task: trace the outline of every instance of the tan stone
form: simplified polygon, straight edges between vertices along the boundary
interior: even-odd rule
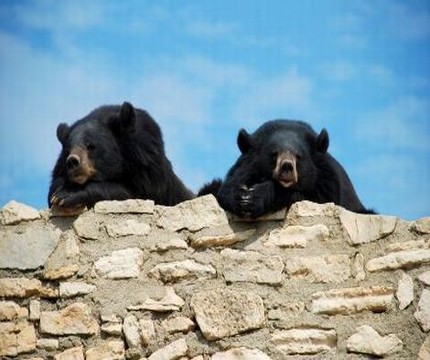
[[[430,336],[427,336],[425,340],[421,346],[419,350],[418,356],[417,360],[429,360],[430,358]]]
[[[139,325],[137,318],[133,315],[128,315],[124,318],[123,329],[124,334],[128,347],[131,348],[140,346],[140,342]]]
[[[410,226],[411,229],[421,234],[430,234],[430,217],[423,217],[413,222]]]
[[[74,303],[61,310],[57,311],[42,312],[40,318],[40,332],[55,335],[93,335],[97,334],[99,330],[99,326],[95,318],[91,314],[89,306],[82,303]]]
[[[73,223],[73,228],[77,235],[82,238],[93,240],[101,239],[102,236],[100,232],[102,225],[101,223],[92,211],[88,211],[79,216]]]
[[[361,353],[379,356],[384,356],[395,353],[401,350],[403,346],[402,342],[394,333],[386,336],[382,336],[370,326],[365,325],[356,328],[356,333],[347,339],[346,348],[348,352]]]
[[[155,328],[154,323],[152,320],[148,319],[141,319],[140,321],[139,319],[140,334],[140,338],[142,343],[144,347],[148,346],[154,342],[156,338]]]
[[[151,354],[148,358],[148,360],[175,360],[181,357],[186,355],[188,351],[188,346],[185,339],[179,339],[158,350]]]
[[[61,299],[62,298],[68,298],[81,295],[87,295],[97,290],[96,286],[83,282],[61,282],[60,285],[59,290]]]
[[[197,231],[203,228],[209,227],[213,227],[221,225],[227,225],[228,221],[226,213],[221,209],[213,195],[205,195],[207,196],[198,197],[192,200],[185,201],[173,207],[157,206],[155,212],[157,216],[156,221],[157,226],[167,230],[174,231],[185,229],[192,231]]]
[[[213,278],[216,276],[216,271],[214,267],[210,265],[201,264],[191,259],[186,259],[188,260],[165,263],[162,263],[157,265],[149,271],[148,275],[164,282],[176,282],[180,280],[191,280]]]
[[[41,308],[40,301],[38,300],[30,300],[29,307],[29,319],[34,321],[40,319],[40,312]]]
[[[376,241],[392,233],[396,227],[397,221],[397,217],[388,216],[370,215],[354,213],[348,210],[342,209],[339,214],[339,218],[349,237],[349,241],[351,245],[359,245],[371,242]]]
[[[262,299],[258,296],[252,293],[226,289],[217,289],[215,290],[203,291],[193,295],[191,302],[191,306],[196,316],[196,320],[204,336],[208,340],[214,340],[238,334],[253,329],[261,328],[265,321],[265,312]]]
[[[28,317],[28,310],[25,308],[21,307],[16,303],[12,301],[0,301],[0,321],[5,321],[19,319]]]
[[[250,349],[243,347],[238,348],[234,348],[223,352],[218,352],[211,356],[211,360],[247,360],[245,359],[254,360],[272,360],[269,356],[260,350],[258,349]]]
[[[414,314],[415,319],[416,318],[420,325],[422,329],[426,332],[430,330],[430,290],[426,289],[423,289],[418,303],[417,310]]]
[[[186,333],[194,329],[196,327],[195,326],[194,322],[190,319],[186,317],[180,316],[174,318],[163,320],[162,325],[167,332],[171,334],[173,333],[180,332]]]
[[[79,270],[79,265],[75,264],[69,264],[62,267],[53,269],[47,270],[44,272],[43,277],[48,280],[55,280],[66,279],[71,277],[75,275]]]
[[[311,282],[334,283],[341,283],[351,276],[350,267],[350,260],[348,255],[328,255],[326,256],[300,257],[295,257],[289,258],[286,262],[286,272],[291,277],[303,278]]]
[[[282,273],[284,266],[281,256],[266,256],[257,252],[249,251],[242,251],[231,249],[225,249],[220,252],[223,260],[223,275],[226,281],[231,282],[252,282],[270,284],[279,284],[282,280]]]
[[[184,300],[176,294],[173,288],[166,286],[165,289],[165,293],[163,297],[159,299],[147,298],[143,304],[130,306],[127,307],[128,310],[149,310],[158,312],[177,311],[185,304]]]
[[[1,210],[0,214],[1,224],[4,225],[11,225],[16,224],[20,222],[25,221],[35,220],[40,218],[40,213],[35,209],[27,205],[12,200],[5,205]]]
[[[402,310],[404,309],[413,301],[414,297],[413,280],[407,273],[403,272],[402,273],[400,280],[399,278],[398,286],[396,294],[396,296],[399,301],[399,309]]]
[[[296,247],[301,248],[305,248],[309,242],[314,241],[324,241],[328,239],[329,235],[329,231],[326,226],[321,224],[310,226],[288,226],[284,228],[278,228],[271,231],[267,239],[264,243],[265,246],[276,246],[284,248],[292,248]]]
[[[125,358],[125,354],[124,343],[119,340],[114,340],[110,341],[105,341],[101,344],[97,346],[89,348],[86,352],[86,360],[122,360]]]
[[[129,248],[120,250],[113,251],[110,256],[105,256],[98,259],[94,264],[97,272],[101,277],[112,279],[121,279],[138,277],[140,272],[140,268],[143,263],[143,252],[138,248]]]
[[[54,360],[84,360],[83,346],[81,346],[72,348],[66,350],[61,353],[54,356]]]
[[[373,287],[365,288],[360,287],[354,288],[336,289],[314,293],[311,298],[312,298],[310,308],[313,313],[319,313],[332,315],[337,314],[350,314],[365,311],[380,312],[388,310],[391,306],[393,299],[393,287],[374,286]]]
[[[387,246],[387,250],[395,252],[398,251],[410,250],[423,249],[430,249],[430,237],[428,238],[402,242],[395,243],[389,244]]]
[[[430,286],[430,271],[426,271],[428,272],[421,273],[418,277],[419,281],[420,281],[425,284],[425,285]]]
[[[376,271],[385,270],[393,270],[403,268],[410,268],[418,266],[422,264],[430,262],[430,250],[423,250],[419,250],[401,251],[393,253],[380,257],[372,259],[368,262],[366,266],[367,270],[372,272]]]
[[[15,322],[0,322],[0,356],[17,356],[18,354],[30,352],[36,349],[36,337],[35,330],[33,325],[27,322],[23,321],[24,322],[13,323]]]
[[[150,200],[134,199],[130,199],[126,200],[119,201],[115,200],[105,201],[100,201],[95,204],[94,209],[95,213],[107,214],[111,213],[120,214],[126,213],[145,214],[152,214],[154,211],[154,201]]]
[[[337,335],[335,330],[329,329],[330,330],[315,328],[296,328],[298,329],[281,330],[277,330],[272,334],[271,341],[275,346],[279,350],[285,354],[291,355],[294,354],[317,354],[335,348],[337,343]]]
[[[287,215],[287,221],[292,218],[309,217],[325,217],[323,216],[332,217],[337,213],[337,207],[334,203],[330,203],[320,204],[305,200],[306,201],[295,202],[290,208]]]
[[[101,331],[109,335],[117,336],[121,336],[122,332],[122,326],[121,324],[113,323],[106,323],[101,326]]]
[[[366,273],[364,269],[364,257],[361,253],[357,253],[354,258],[353,262],[353,266],[354,274],[356,280],[361,281],[365,279],[366,277]]]
[[[189,244],[185,241],[176,233],[171,232],[157,229],[154,229],[147,237],[140,242],[142,248],[151,251],[163,252],[165,251],[177,249],[187,249]]]
[[[248,239],[255,234],[256,230],[255,228],[248,228],[243,226],[238,229],[236,224],[234,229],[229,225],[225,225],[221,226],[204,229],[196,233],[191,235],[191,246],[195,248],[202,248],[223,246],[227,246],[231,245],[235,243],[244,241]]]
[[[59,348],[59,340],[57,339],[50,339],[45,338],[41,339],[38,339],[37,342],[37,348],[46,349],[44,350],[50,351],[55,350]]]
[[[19,278],[0,278],[0,297],[13,297],[24,298],[34,296],[44,297],[49,298],[54,297],[58,297],[58,292],[56,289],[52,289],[43,287],[41,282],[37,279]]]
[[[148,235],[151,229],[150,225],[146,223],[133,219],[125,219],[120,222],[114,220],[110,223],[106,223],[105,226],[107,232],[110,237],[119,237],[135,235],[138,236],[144,236]]]

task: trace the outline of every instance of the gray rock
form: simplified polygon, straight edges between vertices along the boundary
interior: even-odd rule
[[[5,205],[2,209],[0,213],[0,219],[2,225],[11,225],[19,223],[23,221],[35,220],[40,218],[40,213],[35,209],[27,205],[12,200]]]

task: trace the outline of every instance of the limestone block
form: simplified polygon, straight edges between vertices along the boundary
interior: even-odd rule
[[[419,250],[402,251],[391,253],[387,255],[380,257],[372,259],[368,262],[366,266],[367,270],[372,272],[376,271],[385,270],[393,270],[403,268],[410,268],[418,266],[422,264],[430,262],[430,250],[419,249]]]
[[[353,262],[353,266],[354,274],[356,280],[361,281],[365,279],[366,277],[366,273],[364,267],[364,261],[365,261],[364,257],[361,253],[357,253],[354,258]]]
[[[36,335],[35,330],[33,325],[24,321],[15,323],[13,322],[0,322],[0,356],[17,356],[18,354],[30,352],[36,349]]]
[[[54,356],[54,360],[84,360],[83,346],[81,346],[72,348],[66,350],[61,353]]]
[[[99,330],[99,326],[95,318],[91,314],[91,310],[89,306],[83,303],[74,303],[61,310],[57,311],[41,312],[40,319],[40,332],[55,335],[93,335],[97,334]]]
[[[123,330],[127,344],[129,348],[138,347],[140,346],[140,342],[139,325],[137,318],[133,315],[128,315],[124,318],[123,329]]]
[[[398,251],[410,250],[423,249],[430,249],[430,237],[427,238],[409,241],[393,243],[387,245],[387,250],[395,252]]]
[[[374,286],[372,287],[364,288],[360,287],[354,288],[335,289],[314,293],[312,297],[310,309],[313,313],[319,313],[332,315],[339,314],[351,314],[363,311],[382,312],[388,310],[392,304],[394,291],[392,287]]]
[[[125,358],[125,354],[124,343],[119,340],[115,340],[111,341],[105,341],[101,344],[97,346],[89,348],[86,352],[86,360],[122,360]]]
[[[257,295],[252,293],[226,289],[215,289],[217,290],[203,291],[198,293],[193,296],[191,300],[191,306],[196,316],[196,320],[204,336],[208,340],[214,340],[235,335],[253,329],[261,328],[265,321],[265,312],[262,299]]]
[[[241,226],[235,225],[233,229],[231,225],[224,225],[222,226],[207,228],[202,230],[197,233],[192,234],[191,239],[191,246],[195,248],[202,248],[224,246],[228,246],[240,242],[244,241],[248,239],[255,234],[256,230],[255,228],[249,228],[245,226]]]
[[[430,217],[424,217],[422,218],[417,220],[413,222],[410,226],[411,229],[416,232],[422,234],[430,234]]]
[[[243,347],[238,348],[234,348],[223,352],[218,352],[211,356],[211,360],[243,360],[247,359],[258,360],[272,360],[269,356],[260,350],[258,349],[251,349]]]
[[[425,284],[425,285],[430,286],[430,271],[426,271],[428,272],[421,273],[418,277],[419,281],[420,281]]]
[[[121,336],[122,332],[122,328],[123,328],[121,324],[113,323],[106,323],[101,326],[101,331],[109,335],[116,336]]]
[[[105,224],[106,231],[110,237],[118,237],[135,235],[138,236],[145,236],[150,233],[151,228],[149,224],[133,219],[125,219],[121,221],[112,221]]]
[[[119,201],[115,200],[105,201],[100,201],[95,204],[94,209],[95,213],[107,214],[111,213],[118,214],[130,213],[141,214],[152,214],[154,211],[154,201],[150,200],[134,199],[130,199],[126,200]]]
[[[62,267],[48,270],[44,270],[43,277],[48,280],[55,280],[66,279],[71,277],[75,275],[79,270],[79,265],[75,264],[70,264]]]
[[[159,279],[166,283],[167,282],[176,282],[180,280],[188,280],[203,279],[214,278],[216,275],[216,271],[214,267],[210,265],[201,264],[193,260],[188,259],[186,260],[159,264],[149,271],[148,275],[157,279]]]
[[[40,319],[40,312],[41,308],[40,301],[38,300],[30,300],[29,305],[29,319],[34,321]]]
[[[1,210],[0,214],[1,224],[4,225],[11,225],[19,223],[25,221],[35,220],[40,218],[40,213],[35,209],[27,205],[12,200],[5,205]]]
[[[89,294],[97,290],[96,286],[83,282],[62,282],[59,287],[60,297],[63,298],[68,298],[76,296]]]
[[[37,279],[19,278],[0,278],[0,297],[12,297],[25,298],[33,296],[37,296],[47,298],[58,297],[58,290],[43,287],[41,282]]]
[[[164,296],[159,299],[147,298],[143,304],[135,305],[127,307],[128,310],[149,310],[159,312],[175,311],[179,311],[184,304],[185,303],[183,299],[177,295],[172,287],[165,287],[165,291]]]
[[[400,280],[399,278],[398,286],[396,294],[396,296],[399,301],[399,309],[402,310],[404,309],[413,301],[414,297],[414,291],[413,286],[414,288],[413,280],[407,273],[403,272],[402,273]]]
[[[138,277],[140,272],[140,268],[143,263],[143,252],[138,248],[128,248],[120,250],[113,251],[110,256],[102,257],[95,262],[95,268],[98,274],[104,278],[117,279],[123,279],[127,278]]]
[[[21,307],[16,303],[12,301],[0,301],[0,321],[8,321],[28,317],[28,312],[27,308]]]
[[[304,278],[311,282],[334,283],[341,283],[351,276],[350,265],[350,260],[348,255],[329,255],[325,256],[301,257],[292,257],[286,261],[286,271],[290,277]]]
[[[55,248],[59,240],[59,233],[48,227],[38,226],[30,226],[23,232],[18,233],[8,230],[0,231],[0,255],[0,270],[5,268],[25,270],[30,269],[35,269],[43,265]]]
[[[180,332],[186,333],[194,329],[196,327],[195,326],[194,322],[190,319],[186,317],[180,316],[174,318],[163,320],[162,325],[166,331],[167,332],[171,334],[173,333]]]
[[[172,232],[162,230],[154,229],[141,243],[141,247],[149,251],[153,251],[162,252],[170,250],[181,249],[186,250],[188,247],[187,243],[177,234]]]
[[[175,360],[181,357],[186,355],[188,351],[188,346],[185,339],[179,339],[156,351],[149,356],[148,360]]]
[[[426,332],[430,330],[430,290],[426,289],[423,289],[420,299],[418,303],[417,311],[414,313],[414,317],[416,318],[420,325],[422,329]]]
[[[290,208],[287,216],[287,220],[292,218],[303,217],[324,217],[322,216],[333,217],[336,213],[337,207],[334,203],[330,203],[320,204],[309,201],[305,200],[307,201],[302,201],[294,203]]]
[[[185,201],[173,207],[160,206],[156,206],[156,210],[157,218],[156,222],[158,226],[164,229],[172,231],[177,231],[183,229],[187,229],[191,231],[197,231],[203,228],[229,224],[228,223],[228,219],[226,214],[223,209],[219,206],[214,196],[212,195],[205,195],[207,196],[198,197],[192,200]]]
[[[359,245],[376,241],[392,233],[396,227],[397,221],[397,217],[388,216],[370,215],[354,213],[344,209],[340,209],[339,218],[342,224],[349,236],[349,241],[351,245]]]
[[[37,340],[37,348],[44,349],[48,351],[59,349],[59,340],[57,339],[53,339],[43,338]]]
[[[284,266],[281,256],[266,256],[257,252],[249,251],[242,251],[231,249],[223,249],[221,253],[223,260],[223,274],[226,281],[231,282],[252,282],[270,284],[279,284],[282,280],[282,273]]]
[[[271,231],[267,239],[264,243],[265,246],[276,246],[284,248],[305,248],[309,242],[314,241],[326,241],[329,237],[329,230],[325,225],[321,224],[310,226],[295,226],[293,225],[282,228],[278,228]]]
[[[368,354],[378,356],[385,356],[400,351],[403,346],[402,342],[394,333],[386,336],[382,336],[370,326],[364,325],[356,328],[356,333],[347,339],[346,347],[349,352]]]
[[[427,336],[425,340],[421,346],[419,351],[417,360],[426,360],[430,359],[430,336]]]
[[[143,346],[147,347],[148,346],[155,341],[156,337],[155,328],[155,326],[153,321],[149,319],[141,319],[140,321],[139,319],[140,334],[140,338],[143,345]]]
[[[272,334],[271,341],[275,346],[279,350],[285,354],[291,355],[294,354],[317,354],[335,348],[337,343],[337,336],[336,331],[331,329],[307,328],[295,328],[297,329],[281,330],[277,330]]]
[[[73,228],[75,232],[79,237],[87,239],[92,240],[102,239],[102,235],[100,234],[100,230],[102,225],[98,218],[94,214],[93,212],[89,211],[79,216],[73,223]]]

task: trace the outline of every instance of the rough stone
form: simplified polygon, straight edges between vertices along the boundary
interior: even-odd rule
[[[106,341],[99,345],[94,347],[89,348],[86,352],[86,360],[122,360],[125,358],[125,354],[124,343],[118,340],[111,341]]]
[[[264,243],[265,246],[276,246],[284,248],[292,248],[296,247],[301,248],[305,248],[308,242],[315,241],[324,241],[328,239],[329,235],[329,231],[326,226],[321,224],[311,226],[307,226],[293,225],[282,228],[278,228],[271,231],[267,239]]]
[[[96,286],[83,282],[62,282],[59,287],[60,297],[63,298],[68,298],[76,296],[89,294],[97,290]]]
[[[182,298],[177,295],[172,287],[165,287],[165,293],[163,297],[159,299],[155,299],[151,298],[146,299],[144,303],[139,305],[135,305],[127,307],[128,310],[149,310],[158,312],[177,311],[183,306],[185,302]]]
[[[422,218],[417,220],[413,222],[410,226],[410,228],[418,233],[423,234],[430,234],[430,217],[424,217]]]
[[[58,290],[43,287],[41,282],[37,279],[19,278],[0,278],[0,297],[12,297],[25,298],[33,296],[37,296],[45,298],[58,297]]]
[[[350,260],[348,255],[328,255],[326,256],[300,257],[293,257],[288,259],[286,263],[286,272],[291,277],[303,277],[311,282],[334,283],[342,283],[351,276],[350,267]]]
[[[141,319],[140,321],[139,319],[140,334],[140,338],[142,343],[144,347],[148,346],[154,342],[156,338],[155,328],[154,323],[152,320],[148,319]]]
[[[78,217],[73,223],[73,228],[77,235],[82,238],[92,240],[96,240],[101,238],[100,230],[101,226],[102,226],[100,222],[96,217],[93,212],[87,211]]]
[[[262,299],[256,294],[234,290],[224,289],[215,289],[217,290],[203,291],[198,293],[193,296],[191,300],[191,306],[196,316],[196,320],[204,336],[208,340],[214,340],[235,335],[250,330],[259,328],[263,326],[265,319],[264,307]]]
[[[249,251],[242,251],[231,249],[224,249],[221,253],[223,260],[223,274],[226,281],[231,282],[252,282],[270,284],[279,284],[282,280],[282,273],[284,266],[281,256],[266,256],[257,252]]]
[[[420,348],[417,360],[429,360],[430,358],[430,336],[427,336],[427,337]]]
[[[415,240],[402,242],[398,242],[390,244],[387,245],[387,250],[395,252],[398,251],[410,250],[423,249],[430,249],[430,237],[428,238]]]
[[[55,231],[48,227],[38,226],[33,226],[27,228],[24,232],[20,233],[8,231],[0,231],[0,255],[0,268],[21,269],[21,270],[34,269],[44,265],[49,256],[54,250],[59,240],[59,234]]]
[[[354,276],[356,280],[361,281],[365,279],[366,277],[366,273],[364,269],[364,257],[361,253],[357,253],[354,258],[353,263]]]
[[[413,279],[406,273],[402,272],[401,278],[399,279],[398,286],[396,294],[396,296],[399,301],[399,309],[402,310],[404,309],[413,301],[414,297]]]
[[[272,360],[269,356],[260,350],[258,349],[250,349],[243,347],[238,348],[234,348],[223,352],[218,352],[211,356],[211,360],[247,360],[245,359],[254,360]]]
[[[149,251],[153,251],[162,252],[170,250],[179,249],[187,249],[188,247],[187,243],[177,234],[172,232],[161,230],[156,229],[150,232],[148,237],[144,239],[141,243],[141,247]]]
[[[0,321],[8,321],[22,318],[26,318],[28,315],[28,311],[25,307],[21,307],[16,303],[12,301],[0,301]]]
[[[285,354],[291,355],[294,354],[316,354],[336,348],[337,338],[336,331],[331,329],[307,328],[295,328],[297,329],[281,330],[277,330],[272,334],[271,341],[275,346],[279,350]]]
[[[393,287],[374,286],[367,288],[359,287],[355,288],[335,289],[319,292],[313,294],[310,309],[314,313],[319,313],[332,315],[337,314],[350,314],[368,310],[374,312],[382,312],[389,309],[393,300]]]
[[[97,334],[99,330],[99,326],[95,318],[91,316],[90,309],[88,305],[81,303],[74,303],[61,310],[57,311],[41,312],[40,319],[40,332],[55,335],[93,335]]]
[[[150,200],[134,199],[127,199],[129,200],[116,201],[118,200],[104,201],[100,201],[95,204],[94,209],[95,213],[107,214],[111,213],[120,214],[126,213],[145,214],[152,214],[154,211],[154,201]]]
[[[175,231],[183,229],[187,229],[191,231],[197,231],[203,228],[229,224],[226,213],[221,209],[213,195],[205,195],[207,196],[198,197],[192,200],[185,201],[173,207],[157,206],[155,211],[158,216],[156,222],[158,226],[166,230]]]
[[[58,268],[49,270],[46,270],[43,275],[44,278],[48,280],[55,280],[66,279],[71,277],[75,275],[79,270],[79,265],[75,264],[70,264],[63,267]]]
[[[337,210],[337,206],[333,203],[328,203],[322,204],[316,203],[309,201],[301,201],[293,204],[290,208],[288,212],[287,219],[288,220],[292,218],[303,217],[325,217],[323,216],[332,217],[335,215]]]
[[[0,322],[0,356],[17,356],[18,354],[30,352],[36,349],[36,337],[35,330],[33,325],[26,322]]]
[[[113,323],[106,323],[101,326],[101,331],[109,335],[117,336],[121,336],[122,332],[122,326],[121,324]]]
[[[400,351],[403,346],[402,342],[394,333],[386,336],[382,336],[370,326],[364,325],[356,328],[356,333],[347,339],[346,348],[348,352],[360,353],[381,356],[385,356]]]
[[[59,340],[57,339],[51,339],[43,338],[37,340],[37,348],[46,349],[44,350],[50,351],[54,350],[59,349]]]
[[[232,224],[209,228],[207,228],[202,230],[197,233],[192,234],[191,239],[191,246],[195,248],[203,248],[224,246],[228,246],[248,239],[255,234],[256,230],[253,228],[249,228],[245,226],[241,226],[235,225],[234,230],[231,225]]]
[[[120,222],[115,221],[105,224],[106,231],[110,237],[118,237],[134,235],[139,236],[144,236],[148,235],[151,229],[150,225],[146,223],[133,219],[126,219]]]
[[[180,316],[177,317],[165,320],[162,323],[162,325],[167,332],[171,334],[173,333],[180,332],[186,333],[194,329],[196,327],[195,326],[194,322],[190,319],[186,317]]]
[[[81,346],[72,348],[66,350],[61,353],[54,356],[54,360],[84,360],[84,355],[83,348],[84,347]]]
[[[422,329],[426,332],[430,330],[430,290],[426,289],[423,289],[420,299],[418,303],[417,310],[414,314],[415,319],[416,318],[420,325]]]
[[[430,286],[430,271],[428,271],[423,273],[418,276],[418,280],[425,284],[425,285]]]
[[[124,318],[123,329],[123,330],[128,347],[132,348],[140,346],[140,342],[139,325],[137,318],[133,315],[128,315]]]
[[[188,347],[185,339],[179,339],[156,351],[149,356],[148,360],[175,360],[186,355],[188,351]]]
[[[98,274],[103,277],[113,279],[121,279],[137,277],[140,272],[140,268],[143,263],[143,252],[138,248],[128,248],[121,250],[113,251],[111,255],[109,256],[102,257],[95,262],[95,268]]]
[[[40,213],[35,209],[27,205],[12,200],[5,205],[2,209],[0,213],[1,223],[3,225],[11,225],[19,223],[23,221],[28,221],[35,220],[40,218]]]
[[[29,319],[33,321],[39,320],[40,318],[41,305],[39,300],[30,300],[29,305]]]
[[[193,260],[187,259],[188,260],[166,263],[162,263],[157,265],[149,271],[148,275],[164,282],[176,282],[180,280],[187,280],[204,279],[213,278],[217,275],[214,266],[201,264]]]
[[[430,250],[423,250],[419,250],[401,251],[388,254],[384,256],[372,259],[368,262],[366,266],[367,270],[372,272],[376,271],[385,270],[403,269],[407,268],[407,269],[418,266],[422,264],[430,262]]]
[[[397,217],[387,216],[357,214],[344,209],[342,209],[339,214],[339,218],[342,224],[349,236],[349,241],[351,245],[359,245],[372,242],[380,239],[392,233],[396,227],[397,221]]]

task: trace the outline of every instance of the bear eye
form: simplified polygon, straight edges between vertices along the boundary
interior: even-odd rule
[[[89,142],[87,142],[86,145],[86,147],[88,151],[93,151],[95,149],[95,145],[93,143]]]

